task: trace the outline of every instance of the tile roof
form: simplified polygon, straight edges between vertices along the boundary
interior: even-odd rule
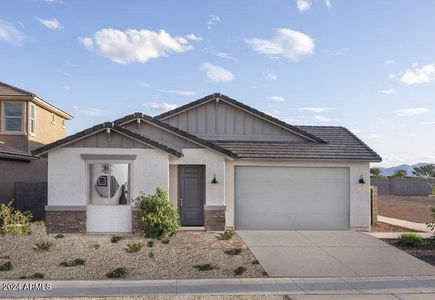
[[[111,129],[117,132],[144,143],[158,149],[168,152],[168,153],[178,157],[181,157],[183,154],[177,150],[150,139],[134,132],[117,125],[112,122],[106,122],[100,124],[84,130],[52,143],[43,146],[31,152],[34,155],[39,155],[44,154],[56,148],[66,145],[90,135],[100,132],[106,129]]]
[[[269,142],[247,141],[214,141],[214,143],[237,154],[239,158],[260,159],[313,159],[326,160],[330,159],[337,160],[361,160],[377,162],[381,161],[381,157],[348,130],[342,127],[318,126],[296,126],[299,128],[324,140],[327,143],[311,143],[289,142]]]
[[[22,150],[16,148],[11,146],[7,145],[0,141],[0,158],[6,159],[27,160],[34,160],[38,159],[38,158],[34,156],[29,152]]]
[[[11,85],[0,81],[0,96],[16,96],[14,95],[23,96],[23,95],[30,96],[36,96],[36,95],[30,92]]]

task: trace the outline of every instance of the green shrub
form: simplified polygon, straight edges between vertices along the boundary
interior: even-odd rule
[[[166,192],[157,187],[155,195],[147,195],[141,192],[139,195],[134,201],[135,206],[141,209],[142,212],[140,221],[141,223],[141,227],[144,231],[146,238],[155,238],[160,239],[169,237],[175,234],[180,227],[179,216],[177,210],[169,200]]]
[[[124,250],[128,253],[134,253],[138,252],[142,249],[143,245],[142,243],[128,243],[124,248]]]
[[[111,271],[107,273],[106,272],[106,277],[109,278],[120,278],[125,277],[126,273],[126,272],[125,268],[121,267],[114,269]]]
[[[25,235],[30,234],[31,229],[31,225],[30,221],[32,220],[32,214],[29,212],[25,212],[23,213],[18,210],[15,210],[12,206],[12,200],[8,203],[4,203],[0,205],[0,218],[1,230],[0,230],[2,234],[19,235]]]
[[[2,264],[0,264],[0,271],[8,271],[12,270],[13,266],[12,268],[12,264],[11,261],[8,261]]]
[[[259,261],[255,259],[256,260],[252,261],[253,266],[254,265],[258,265],[259,263]]]
[[[20,279],[43,279],[45,275],[41,273],[35,273],[29,276],[22,276],[18,278]]]
[[[62,234],[58,234],[54,236],[54,238],[59,239],[66,237]]]
[[[76,258],[76,259],[69,261],[64,261],[59,264],[60,266],[65,267],[70,267],[81,266],[85,264],[85,260],[80,258]]]
[[[428,229],[429,229],[433,232],[433,236],[435,236],[435,209],[434,207],[430,207],[431,215],[431,219],[430,221],[426,223]]]
[[[95,250],[101,249],[100,248],[100,244],[95,244],[97,243],[93,244],[92,244],[87,247],[94,249]]]
[[[52,245],[52,243],[47,241],[43,241],[45,242],[40,242],[36,243],[33,245],[33,249],[37,251],[48,251]]]
[[[217,239],[220,240],[228,240],[232,239],[235,233],[233,233],[235,232],[231,230],[227,230],[223,232],[218,234]]]
[[[111,239],[111,243],[116,243],[122,239],[122,237],[120,236],[113,236]]]
[[[242,275],[246,270],[246,268],[242,266],[240,266],[235,269],[234,270],[234,275],[237,276]]]
[[[230,255],[239,255],[242,251],[242,249],[238,248],[231,248],[229,249],[225,249],[224,252],[225,254]]]
[[[171,241],[167,238],[165,238],[160,241],[164,244],[167,244]]]
[[[152,248],[154,245],[154,241],[151,240],[147,242],[147,247]]]
[[[197,264],[192,267],[200,271],[207,271],[212,270],[217,268],[211,264]]]
[[[155,255],[153,251],[149,251],[148,256],[152,259],[156,258],[155,257]]]
[[[423,240],[421,236],[415,233],[409,232],[405,232],[400,235],[397,241],[397,244],[403,246],[418,246],[422,244]]]

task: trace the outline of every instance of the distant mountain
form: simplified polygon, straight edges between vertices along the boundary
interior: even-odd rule
[[[402,169],[407,171],[407,175],[411,176],[413,175],[412,172],[414,168],[415,167],[419,167],[428,163],[416,163],[418,164],[411,165],[403,164],[398,166],[386,168],[380,168],[381,172],[381,175],[386,176],[390,176],[394,174],[397,170]]]

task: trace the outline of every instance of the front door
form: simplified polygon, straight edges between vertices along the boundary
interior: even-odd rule
[[[181,226],[203,226],[204,224],[204,172],[204,166],[198,165],[180,165],[178,168],[178,204],[180,215]]]

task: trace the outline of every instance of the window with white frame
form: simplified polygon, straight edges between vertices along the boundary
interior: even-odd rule
[[[15,102],[3,102],[3,108],[2,112],[3,116],[3,131],[8,132],[23,132],[23,118],[24,106],[23,102]]]
[[[129,175],[130,165],[127,163],[111,163],[93,163],[89,164],[89,204],[100,205],[122,205],[129,204]]]
[[[55,115],[53,112],[51,115],[51,122],[54,126],[56,123]]]
[[[36,108],[34,104],[32,103],[30,103],[29,106],[29,132],[32,134],[36,134]]]

